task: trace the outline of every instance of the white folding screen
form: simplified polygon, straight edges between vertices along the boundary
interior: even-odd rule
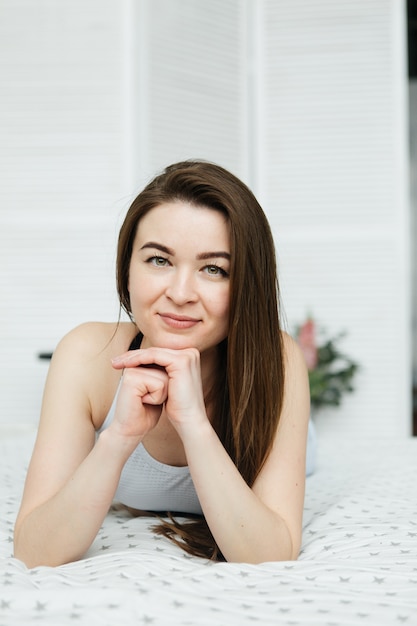
[[[174,160],[196,157],[214,160],[244,176],[246,165],[246,24],[244,6],[239,0],[223,1],[109,0],[0,0],[0,81],[3,91],[0,101],[1,134],[0,237],[2,305],[0,315],[1,342],[4,359],[0,368],[3,392],[0,396],[0,422],[19,424],[37,421],[47,363],[38,361],[37,353],[53,350],[60,337],[78,323],[92,319],[117,320],[114,274],[115,247],[118,227],[135,192],[155,172]]]
[[[52,351],[60,337],[78,323],[91,319],[115,319],[118,313],[113,286],[113,269],[116,219],[123,203],[122,174],[125,159],[121,110],[121,65],[122,45],[120,4],[111,0],[76,0],[56,2],[49,0],[0,0],[0,125],[1,129],[0,154],[1,171],[0,194],[0,263],[1,299],[0,326],[2,358],[1,372],[0,421],[8,423],[36,422],[47,365],[36,357],[40,351]]]
[[[133,194],[154,172],[170,162],[191,157],[212,159],[231,169],[255,188],[270,218],[276,238],[285,308],[290,329],[310,310],[330,332],[349,331],[344,348],[362,364],[356,391],[334,415],[324,417],[327,428],[369,436],[377,434],[395,435],[410,432],[409,302],[408,293],[409,252],[406,192],[405,11],[404,0],[132,0],[0,0],[0,128],[1,309],[0,328],[3,362],[1,368],[0,422],[36,422],[46,365],[36,360],[37,351],[52,350],[62,333],[85,319],[115,319],[118,312],[114,289],[114,254],[117,228]]]
[[[408,204],[406,43],[405,4],[397,0],[316,0],[263,0],[261,9],[263,29],[261,40],[262,78],[260,84],[263,99],[262,198],[271,215],[280,262],[284,302],[290,328],[311,312],[330,334],[348,331],[343,348],[359,362],[361,369],[356,381],[357,392],[346,399],[342,407],[318,418],[327,428],[368,436],[410,434],[411,423],[409,259],[410,253]]]
[[[129,15],[131,30],[131,49],[134,53],[130,68],[131,83],[130,117],[133,129],[131,149],[132,181],[134,185],[145,180],[168,164],[184,159],[199,158],[216,161],[241,176],[247,176],[247,132],[249,115],[247,97],[247,39],[246,0],[213,0],[209,2],[190,0],[130,0]]]

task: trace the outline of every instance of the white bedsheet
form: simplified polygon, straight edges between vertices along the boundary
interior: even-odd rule
[[[187,555],[164,538],[155,536],[148,528],[154,522],[148,518],[132,518],[124,511],[111,510],[95,542],[83,560],[56,568],[41,567],[29,570],[12,556],[12,532],[33,439],[31,434],[3,435],[0,444],[0,626],[39,624],[50,626],[98,625],[235,626],[275,624],[280,626],[417,625],[417,438],[394,442],[376,440],[366,443],[319,440],[318,471],[307,480],[303,546],[299,561],[256,565],[213,563]]]

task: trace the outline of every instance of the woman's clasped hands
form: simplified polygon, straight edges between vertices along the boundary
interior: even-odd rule
[[[124,370],[121,382],[121,387],[116,407],[116,417],[114,425],[122,436],[142,438],[156,426],[164,409],[167,418],[181,436],[202,422],[208,422],[204,401],[199,351],[191,348],[177,350],[153,347],[130,351],[112,359],[112,367]]]

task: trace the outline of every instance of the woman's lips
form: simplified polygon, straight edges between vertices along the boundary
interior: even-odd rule
[[[159,313],[159,315],[165,324],[172,328],[177,329],[187,329],[197,325],[200,321],[199,319],[167,313]]]

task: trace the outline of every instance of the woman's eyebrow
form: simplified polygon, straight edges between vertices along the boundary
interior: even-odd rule
[[[205,252],[197,255],[197,260],[202,260],[214,258],[218,258],[220,257],[228,260],[232,259],[230,253],[223,251],[214,251],[212,252]]]
[[[227,260],[231,260],[231,254],[225,251],[210,251],[198,254],[196,258],[199,260],[205,260],[215,258],[224,258]],[[146,242],[141,248],[141,250],[149,248],[160,250],[162,252],[171,256],[175,256],[174,250],[156,242]]]
[[[174,256],[175,254],[173,250],[161,244],[154,242],[148,242],[142,246],[141,250],[149,248],[151,248],[159,250],[164,253],[169,255]]]

